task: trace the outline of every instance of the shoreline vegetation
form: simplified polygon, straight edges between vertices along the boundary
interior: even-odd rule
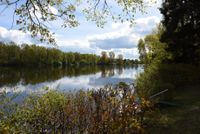
[[[33,45],[31,45],[23,44],[19,46],[12,42],[7,44],[1,42],[0,45],[0,66],[38,66],[36,67],[51,66],[56,67],[63,66],[61,67],[70,66],[84,66],[91,65],[89,66],[100,65],[105,65],[128,66],[136,64],[140,64],[138,60],[123,59],[123,55],[119,54],[118,56],[115,56],[115,53],[111,51],[109,52],[102,51],[101,56],[100,56],[93,54],[81,54],[77,52],[62,52],[61,50],[54,48],[49,48]]]
[[[50,90],[45,93],[41,95],[33,94],[25,98],[25,99],[22,103],[18,104],[13,101],[16,97],[15,95],[7,97],[5,93],[0,93],[0,116],[0,132],[3,133],[118,133],[142,133],[145,126],[145,122],[149,119],[144,117],[151,111],[152,105],[149,101],[144,98],[138,98],[135,93],[134,89],[124,83],[121,83],[115,87],[106,87],[96,90],[94,90],[71,92],[64,93],[53,90]]]

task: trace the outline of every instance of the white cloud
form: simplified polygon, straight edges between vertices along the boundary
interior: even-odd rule
[[[116,55],[116,56],[120,54],[123,54],[124,57],[130,59],[134,59],[138,58],[139,55],[138,52],[137,48],[132,48],[130,49],[113,49],[110,51],[114,51]]]
[[[74,39],[65,39],[64,37],[60,36],[57,35],[56,38],[56,42],[57,42],[59,46],[69,46],[74,45],[78,47],[89,47],[89,43],[88,40],[84,39],[80,40],[76,39],[72,40]]]
[[[3,27],[0,27],[0,41],[5,42],[14,42],[18,44],[27,43],[32,43],[31,39],[29,34],[26,34],[18,30],[9,30]]]
[[[150,17],[136,19],[135,21],[136,25],[143,27],[149,26],[151,24],[159,23],[160,21],[160,19],[156,16],[148,16]]]
[[[151,16],[144,18],[140,18],[136,20],[135,19],[135,23],[136,23],[134,27],[134,31],[139,34],[145,36],[143,35],[149,34],[152,30],[152,29],[156,27],[157,24],[159,24],[160,20],[161,19],[156,16]]]
[[[50,11],[54,14],[56,14],[54,15],[58,14],[58,10],[54,7],[53,6],[49,6]]]
[[[158,17],[154,16],[150,16],[150,17],[136,19],[135,21],[135,25],[132,27],[130,27],[130,23],[126,22],[127,23],[112,23],[111,26],[113,32],[103,34],[95,35],[88,37],[89,42],[91,47],[103,49],[108,50],[114,48],[118,48],[118,49],[122,48],[126,49],[125,48],[129,49],[131,48],[135,48],[137,45],[138,40],[143,37],[147,34],[149,34],[156,25],[157,24],[161,21],[160,20]]]
[[[135,36],[135,38],[129,38],[132,36],[120,36],[122,37],[113,38],[109,39],[111,38],[100,40],[102,39],[96,39],[90,40],[90,44],[92,48],[98,48],[102,49],[109,50],[113,48],[120,49],[122,48],[127,49],[134,48],[139,38],[140,37]]]

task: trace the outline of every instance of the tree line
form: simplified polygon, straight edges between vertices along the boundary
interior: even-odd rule
[[[0,43],[0,65],[5,65],[5,66],[9,65],[13,65],[32,66],[32,65],[37,66],[45,66],[49,65],[56,66],[69,66],[90,65],[131,65],[136,63],[139,61],[135,60],[123,59],[123,55],[119,54],[117,58],[115,58],[115,53],[113,52],[109,52],[109,57],[107,53],[108,52],[102,52],[102,55],[100,56],[93,54],[81,54],[77,52],[62,52],[61,50],[54,48],[47,48],[39,46],[34,45],[30,45],[24,44],[20,46],[15,45],[17,44],[11,43],[7,44],[3,43]]]

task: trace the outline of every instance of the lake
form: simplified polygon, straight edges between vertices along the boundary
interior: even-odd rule
[[[68,91],[72,91],[81,89],[85,90],[90,89],[94,89],[102,87],[106,85],[114,85],[120,82],[124,82],[128,84],[134,83],[134,80],[139,73],[143,71],[143,65],[136,65],[129,67],[122,67],[100,66],[93,66],[77,67],[55,68],[49,68],[45,67],[41,68],[36,68],[32,67],[27,68],[15,67],[16,68],[8,67],[0,67],[0,91],[5,90],[8,92],[22,92],[28,94],[34,92],[39,92],[46,88]]]

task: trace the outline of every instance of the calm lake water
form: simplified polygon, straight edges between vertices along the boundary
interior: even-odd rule
[[[79,68],[72,67],[64,68],[29,68],[13,68],[1,67],[0,70],[0,91],[5,90],[8,92],[22,92],[26,94],[33,92],[37,92],[41,91],[45,88],[47,87],[51,89],[66,90],[66,91],[71,90],[71,91],[75,90],[84,89],[84,90],[98,88],[102,87],[106,85],[112,85],[116,84],[120,82],[125,82],[129,84],[135,83],[134,82],[135,77],[136,79],[136,75],[143,71],[143,67],[140,65],[136,65],[138,66],[126,67],[114,67],[98,66],[88,67],[90,66]]]

